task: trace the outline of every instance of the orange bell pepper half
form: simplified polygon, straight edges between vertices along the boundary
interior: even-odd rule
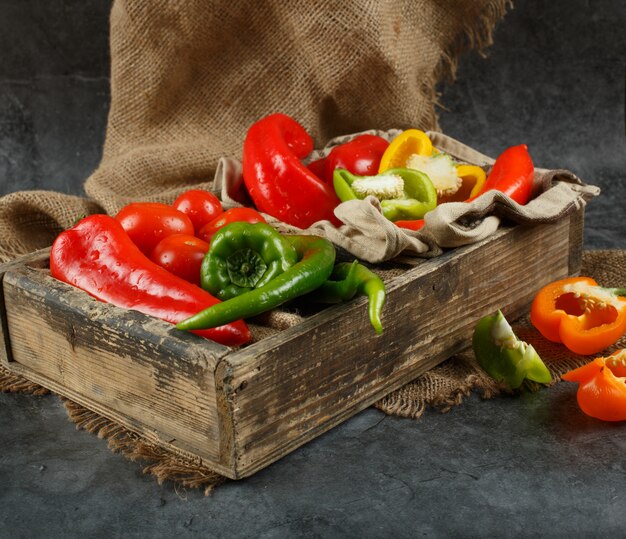
[[[586,365],[563,374],[562,378],[567,381],[580,383],[577,393],[577,400],[582,411],[589,416],[606,421],[626,421],[626,350],[622,349],[615,352],[608,357],[598,357]]]
[[[595,280],[588,277],[574,277],[553,282],[540,290],[532,303],[530,319],[535,328],[548,340],[564,344],[572,352],[583,355],[588,355],[598,353],[617,341],[626,331],[626,296],[626,289],[608,288],[600,287]]]

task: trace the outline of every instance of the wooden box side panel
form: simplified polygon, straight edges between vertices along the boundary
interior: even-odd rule
[[[10,369],[83,405],[170,449],[197,454],[219,469],[222,461],[230,459],[229,448],[221,447],[220,424],[216,404],[214,372],[219,357],[229,352],[227,348],[189,334],[173,335],[171,325],[134,311],[127,311],[102,303],[40,271],[23,268],[6,272],[3,281],[7,327],[10,338]]]
[[[471,334],[478,319],[501,308],[511,320],[525,314],[535,292],[548,282],[568,275],[570,264],[570,220],[566,218],[557,224],[501,230],[485,242],[454,251],[416,267],[391,283],[383,316],[384,334],[376,338],[368,321],[365,298],[327,310],[298,326],[225,358],[218,368],[217,378],[224,380],[225,400],[230,404],[235,435],[234,450],[238,477],[249,475],[325,431],[464,348],[471,342]]]

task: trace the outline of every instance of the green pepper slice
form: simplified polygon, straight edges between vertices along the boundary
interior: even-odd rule
[[[384,216],[391,221],[420,219],[429,211],[433,210],[437,203],[437,192],[427,175],[417,170],[405,168],[394,168],[374,176],[356,176],[344,169],[338,169],[334,170],[333,183],[336,194],[342,202],[355,199],[363,199],[370,194],[379,199]]]
[[[549,383],[552,379],[551,374],[532,345],[518,339],[514,333],[510,325],[499,309],[496,314],[484,317],[478,323],[474,331],[472,343],[475,356],[480,366],[492,377],[496,380],[505,382],[513,389],[518,388],[526,378],[541,383]]]

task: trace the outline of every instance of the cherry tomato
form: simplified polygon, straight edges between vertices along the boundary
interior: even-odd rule
[[[189,217],[167,204],[138,202],[130,204],[122,208],[114,218],[119,222],[135,244],[148,257],[156,245],[164,238],[170,235],[178,233],[193,235],[194,231],[193,225]]]
[[[188,190],[179,195],[172,205],[174,208],[188,216],[192,222],[196,233],[206,224],[224,212],[219,199],[215,195],[208,191],[202,190]]]
[[[238,208],[233,208],[226,211],[215,219],[207,224],[198,232],[197,236],[205,241],[210,242],[213,235],[220,229],[230,223],[241,221],[251,223],[266,222],[262,215],[257,211],[251,208],[245,207],[240,207]]]
[[[162,239],[155,247],[150,257],[152,261],[166,269],[173,274],[199,286],[200,286],[200,270],[202,261],[206,253],[209,249],[209,244],[202,240],[194,236],[185,234],[173,234]]]

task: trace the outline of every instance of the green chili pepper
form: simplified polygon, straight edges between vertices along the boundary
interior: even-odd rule
[[[356,176],[343,169],[334,170],[333,183],[336,194],[342,202],[355,199],[363,199],[370,194],[379,199],[384,216],[391,221],[421,219],[427,212],[432,210],[436,207],[437,199],[437,192],[427,175],[417,170],[405,168],[394,168],[374,176]]]
[[[254,289],[215,305],[177,324],[177,329],[190,330],[211,328],[227,324],[226,320],[232,321],[257,315],[274,308],[290,300],[311,292],[326,282],[333,269],[336,254],[332,243],[325,239],[315,236],[281,236],[295,251],[299,261],[268,282],[262,276],[263,285]],[[240,223],[240,232],[244,231],[252,236],[255,229],[259,224]],[[219,235],[230,234],[225,226],[214,236],[212,243],[219,239]],[[273,231],[279,236],[279,232]]]
[[[477,361],[484,370],[497,381],[504,381],[513,389],[519,387],[526,378],[541,383],[549,383],[552,379],[550,373],[532,345],[518,339],[503,314],[498,310],[496,314],[484,317],[478,323],[474,331],[472,344]]]
[[[244,222],[236,222],[223,227],[212,238],[210,248],[203,260],[201,267],[201,287],[220,299],[225,300],[264,286],[298,262],[298,256],[294,247],[272,227],[264,223],[251,224]]]
[[[316,290],[311,299],[320,303],[337,303],[347,301],[353,298],[357,293],[368,297],[368,311],[370,322],[378,335],[383,332],[380,316],[386,297],[386,292],[384,283],[380,277],[356,260],[352,263],[340,263],[336,265],[329,280]]]

